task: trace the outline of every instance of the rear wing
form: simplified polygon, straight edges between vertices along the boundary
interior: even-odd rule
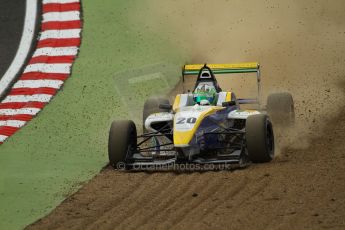
[[[225,64],[206,64],[206,66],[210,68],[212,70],[213,74],[221,74],[244,73],[256,73],[257,81],[257,98],[249,99],[238,99],[239,104],[258,104],[259,110],[260,108],[260,103],[259,101],[261,93],[260,78],[260,66],[258,62],[249,62],[247,63]],[[185,76],[192,75],[198,75],[200,70],[204,67],[204,64],[187,64],[183,66],[182,71],[182,79],[184,83],[184,80]]]
[[[259,72],[259,63],[255,62],[251,62],[247,63],[227,64],[207,64],[207,66],[211,69],[214,74],[219,74],[240,73],[252,73]],[[186,64],[188,65],[184,65],[182,71],[182,75],[197,75],[202,67],[205,65],[203,64]]]

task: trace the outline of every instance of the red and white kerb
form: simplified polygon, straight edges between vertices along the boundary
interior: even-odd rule
[[[78,52],[81,40],[80,35],[81,31],[80,4],[79,0],[43,0],[43,17],[40,36],[36,49],[20,77],[4,99],[0,104],[0,144],[1,144],[34,117],[52,98],[62,86],[71,73],[71,67],[75,59]]]

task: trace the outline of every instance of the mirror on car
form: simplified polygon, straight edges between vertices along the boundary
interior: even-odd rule
[[[236,105],[236,101],[226,101],[228,102],[223,102],[222,105],[223,107],[227,107]]]
[[[159,104],[159,108],[161,109],[170,110],[172,109],[172,105],[170,104]]]

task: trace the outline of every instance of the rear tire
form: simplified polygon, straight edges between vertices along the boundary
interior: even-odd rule
[[[169,104],[169,100],[167,98],[161,97],[153,97],[148,99],[147,99],[144,105],[143,114],[143,131],[144,133],[148,131],[146,130],[145,125],[145,121],[150,114],[161,112],[171,112],[168,110],[159,108],[159,105],[162,104]]]
[[[291,94],[286,92],[282,92],[284,93],[277,93],[271,94],[268,96],[267,103],[267,112],[272,120],[273,123],[278,125],[289,126],[294,124],[295,120],[294,102]]]
[[[137,134],[136,127],[133,121],[125,120],[120,121],[113,121],[109,132],[108,153],[110,165],[116,169],[120,169],[119,167],[128,169],[126,165],[128,159],[133,153],[136,149],[137,145]]]
[[[271,161],[274,157],[274,137],[272,125],[267,115],[263,114],[253,115],[248,117],[246,121],[246,139],[247,147],[249,158],[252,162],[257,163],[262,163]]]

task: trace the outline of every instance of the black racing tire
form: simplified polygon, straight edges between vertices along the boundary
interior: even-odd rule
[[[246,142],[248,153],[249,159],[254,163],[262,163],[271,161],[274,157],[274,150],[275,146],[274,143],[274,136],[272,124],[266,114],[258,114],[256,115],[252,115],[247,118],[246,123]]]
[[[272,121],[275,125],[290,126],[294,124],[295,122],[295,116],[294,103],[293,98],[291,94],[286,92],[282,92],[284,93],[274,93],[269,95],[267,99],[267,112],[270,117]]]
[[[164,97],[152,97],[147,99],[144,105],[143,114],[143,131],[144,133],[147,131],[145,127],[145,121],[148,116],[154,113],[163,112],[171,112],[167,109],[163,109],[159,108],[159,105],[162,104],[169,104],[169,99]]]
[[[119,121],[113,121],[111,125],[109,133],[108,150],[108,154],[110,165],[116,169],[119,169],[119,167],[128,169],[126,165],[128,157],[133,154],[137,146],[137,134],[136,127],[133,121],[127,120],[121,120]]]

